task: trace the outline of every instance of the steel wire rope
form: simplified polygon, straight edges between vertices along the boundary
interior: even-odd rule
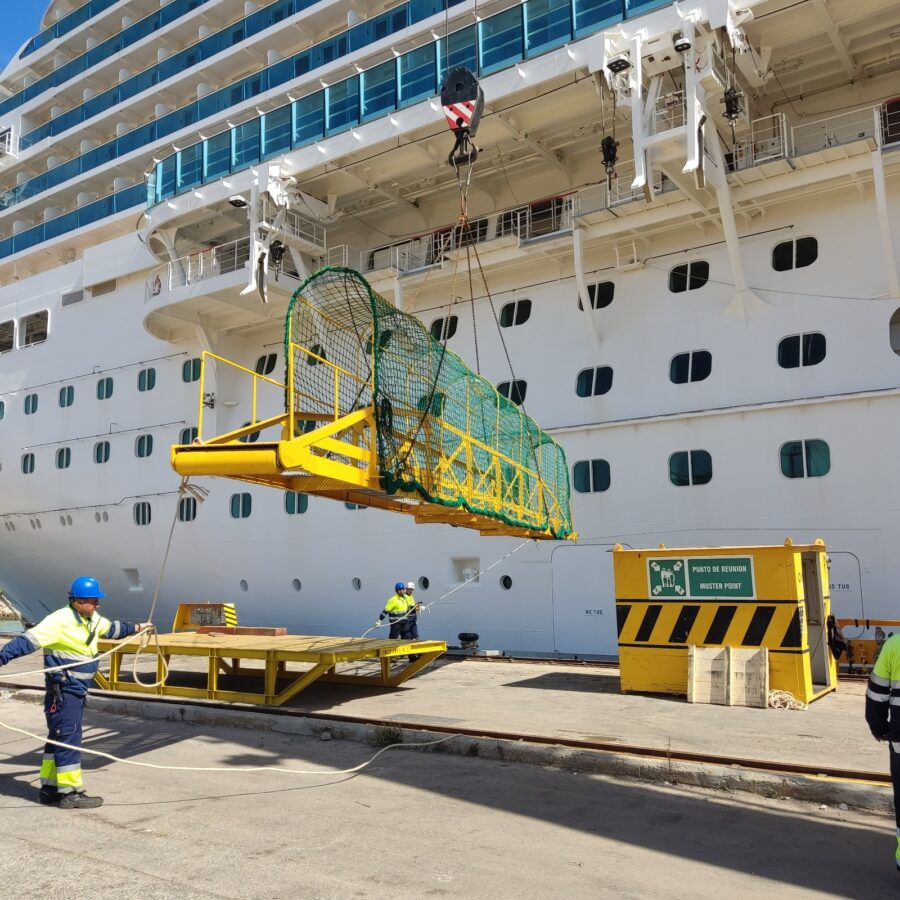
[[[433,606],[460,590],[474,583],[483,575],[516,553],[533,540],[528,538],[481,570],[472,577],[462,582],[427,604],[418,604],[419,610],[428,611]],[[364,638],[377,628],[392,624],[380,621],[365,631],[359,638]],[[394,623],[403,621],[418,609],[414,608],[409,610],[402,616],[395,619]]]
[[[504,337],[500,320],[497,314],[493,299],[481,261],[477,246],[473,243],[472,248],[478,267],[479,272],[504,353],[512,379],[510,387],[510,400],[515,386],[518,380],[513,367],[511,357]],[[546,482],[542,474],[535,444],[532,438],[531,428],[526,424],[532,421],[527,415],[523,396],[517,406],[521,409],[525,422],[526,434],[534,462],[535,473],[542,492],[544,506],[547,513],[548,525],[550,513],[546,498],[548,491]]]

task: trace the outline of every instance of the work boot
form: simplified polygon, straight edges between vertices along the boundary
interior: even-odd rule
[[[39,802],[43,805],[53,805],[59,802],[60,799],[57,787],[50,785],[44,785],[40,787],[39,796]]]
[[[89,796],[82,790],[77,790],[60,796],[59,805],[61,809],[94,809],[103,805],[103,798]]]

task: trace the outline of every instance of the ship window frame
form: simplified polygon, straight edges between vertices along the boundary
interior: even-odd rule
[[[601,458],[593,458],[576,461],[572,467],[572,486],[575,491],[582,494],[602,493],[608,491],[611,486],[611,468],[608,460]]]
[[[681,293],[699,290],[708,283],[710,274],[710,266],[707,260],[698,259],[676,265],[670,270],[668,284],[670,293]],[[699,274],[694,270],[700,269]]]
[[[497,393],[517,406],[524,404],[527,392],[528,382],[524,379],[515,379],[498,383],[496,387]]]
[[[136,457],[140,459],[144,459],[148,458],[152,455],[154,442],[152,434],[146,433],[140,435],[135,439],[134,452]]]
[[[309,494],[299,491],[287,491],[284,495],[284,500],[283,504],[285,513],[290,516],[303,515],[308,511],[309,505]]]
[[[613,367],[605,365],[582,369],[577,375],[575,390],[577,397],[584,398],[602,396],[609,393],[613,385],[614,375]]]
[[[615,294],[615,282],[607,280],[605,281],[595,282],[587,285],[588,297],[591,309],[595,311],[609,307],[613,302]],[[577,306],[580,311],[584,311],[581,295],[577,295]]]
[[[229,505],[230,515],[232,519],[241,520],[249,518],[252,513],[252,495],[248,492],[238,492],[231,495]]]
[[[60,388],[58,396],[58,404],[60,408],[70,408],[74,403],[74,385],[65,385]]]
[[[812,234],[780,242],[773,246],[771,253],[771,264],[774,271],[779,272],[784,272],[807,267],[815,263],[818,258],[818,240]]]
[[[668,465],[670,483],[676,487],[701,486],[708,484],[712,481],[714,473],[712,458],[711,454],[706,449],[690,449],[692,450],[675,451],[669,456]],[[704,465],[704,469],[700,469],[700,465]],[[698,469],[702,473],[698,476]]]
[[[432,338],[439,343],[443,343],[450,340],[456,333],[458,328],[458,315],[450,315],[436,318],[429,327],[429,332]]]
[[[0,400],[0,420],[5,419],[6,405],[5,401]]]
[[[149,501],[136,501],[133,506],[133,521],[135,525],[140,527],[149,526],[152,520],[152,507]]]
[[[99,401],[104,401],[109,399],[113,396],[114,388],[114,379],[110,376],[105,376],[98,379],[96,387],[96,396]]]
[[[777,345],[776,354],[776,361],[781,369],[795,369],[811,367],[821,364],[827,358],[827,338],[823,332],[812,331],[788,335],[782,338]]]
[[[669,376],[670,382],[677,385],[702,382],[710,377],[712,368],[712,355],[710,351],[703,349],[698,350],[686,351],[676,354],[670,359]],[[705,374],[696,374],[698,357],[708,359],[708,363],[705,368]],[[686,359],[685,378],[680,377],[681,362]]]
[[[24,415],[32,415],[37,412],[39,404],[39,396],[35,391],[26,395],[23,402]]]
[[[257,375],[266,376],[270,375],[274,372],[277,362],[277,353],[269,353],[258,356],[254,369]]]
[[[139,371],[137,379],[137,388],[139,392],[148,392],[153,390],[156,385],[156,371],[155,367],[146,367]]]
[[[182,365],[182,382],[188,384],[194,383],[200,380],[201,372],[201,357],[193,357],[184,361]]]
[[[32,452],[27,452],[21,456],[20,467],[23,475],[28,475],[33,474],[35,470],[35,454]]]
[[[829,474],[831,470],[831,462],[830,445],[823,439],[817,438],[799,439],[784,442],[779,449],[780,466],[783,476],[791,480],[823,477]],[[820,452],[824,448],[824,459],[816,459],[812,451]],[[824,462],[824,467],[819,471],[812,472],[813,467],[819,469]],[[799,460],[801,465],[799,472],[796,465]]]
[[[503,305],[500,312],[499,322],[502,328],[516,327],[525,323],[530,319],[533,307],[532,299],[528,298],[520,298]]]
[[[106,440],[102,440],[94,443],[93,454],[92,458],[95,464],[101,465],[109,462],[111,447],[110,441]]]
[[[198,506],[196,498],[187,495],[179,500],[177,511],[178,522],[193,522],[197,517],[197,512]]]
[[[11,319],[0,322],[0,354],[8,353],[16,349],[16,323],[15,319]],[[8,346],[4,332],[5,327],[10,325],[8,340]]]
[[[188,445],[192,444],[199,434],[198,428],[194,426],[189,426],[180,430],[179,435],[179,445]],[[186,436],[188,439],[184,440]]]
[[[45,309],[24,316],[19,319],[17,332],[19,339],[19,348],[21,349],[45,343],[49,336],[50,322],[49,310]],[[44,327],[37,330],[37,338],[32,333],[32,329],[35,323],[34,319]]]
[[[58,448],[55,454],[55,466],[57,470],[63,470],[69,468],[71,465],[71,448],[67,446],[63,446]]]

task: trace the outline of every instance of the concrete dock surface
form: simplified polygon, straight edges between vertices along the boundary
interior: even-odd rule
[[[737,794],[728,795],[415,750],[390,750],[356,777],[328,774],[370,758],[376,749],[354,741],[327,741],[295,735],[113,715],[88,708],[84,744],[128,759],[165,765],[237,767],[227,774],[156,771],[85,757],[85,787],[107,800],[99,811],[65,811],[36,804],[36,774],[41,748],[36,741],[0,729],[0,828],[5,875],[16,897],[46,900],[131,897],[154,898],[414,898],[447,896],[505,898],[754,898],[759,896],[884,898],[897,896],[900,879],[893,866],[893,821],[884,817]],[[0,694],[0,721],[40,733],[44,722],[40,705]],[[239,772],[250,764],[322,770],[319,776]],[[466,676],[480,666],[457,666]]]
[[[806,711],[722,707],[687,703],[684,696],[620,694],[618,670],[600,667],[514,662],[487,662],[445,657],[397,689],[316,683],[288,703],[289,708],[310,712],[387,719],[404,724],[470,728],[714,754],[787,763],[818,764],[826,767],[888,773],[889,760],[885,747],[872,739],[864,719],[865,682],[840,681],[838,690],[811,704]],[[172,682],[190,683],[190,672],[206,671],[203,658],[173,658]],[[1,671],[6,676],[40,667],[40,655],[16,660]],[[145,680],[153,681],[150,661],[141,665]],[[40,677],[17,679],[37,687],[43,683]]]

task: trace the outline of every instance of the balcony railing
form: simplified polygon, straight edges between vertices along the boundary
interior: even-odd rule
[[[777,114],[753,121],[749,135],[739,139],[735,144],[730,156],[726,155],[731,171],[744,170],[774,160],[785,158],[790,155],[790,142],[791,134],[784,115]]]
[[[686,102],[684,92],[680,90],[658,97],[654,105],[654,114],[650,133],[657,134],[683,126],[686,121]]]
[[[183,256],[152,271],[145,282],[145,303],[165,292],[197,284],[215,277],[245,270],[250,262],[251,245],[249,236],[222,245],[204,248],[194,253]],[[285,254],[280,274],[297,280],[299,276],[289,256]]]
[[[791,129],[792,156],[799,156],[819,151],[828,148],[870,138],[880,142],[881,136],[880,107],[868,107],[821,119],[813,122],[796,125]]]

